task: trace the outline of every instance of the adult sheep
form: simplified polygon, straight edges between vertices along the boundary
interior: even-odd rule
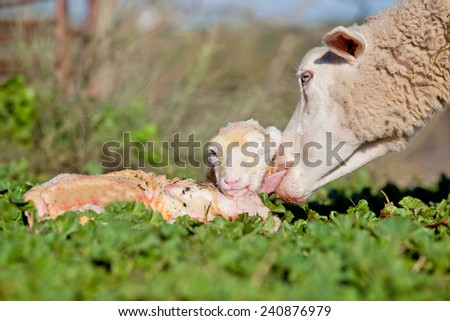
[[[404,0],[361,25],[357,25],[347,28],[340,26],[327,33],[323,39],[324,46],[312,49],[304,57],[298,70],[301,98],[283,134],[283,143],[277,159],[278,167],[284,167],[288,170],[275,191],[286,201],[293,203],[304,203],[316,189],[333,180],[338,178],[387,153],[404,149],[415,135],[437,111],[442,110],[450,101],[450,50],[446,50],[449,46],[450,0]]]

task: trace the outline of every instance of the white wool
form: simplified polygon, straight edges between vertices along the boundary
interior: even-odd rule
[[[352,96],[352,105],[346,106],[353,130],[357,135],[368,141],[389,137],[399,138],[399,144],[392,149],[404,148],[417,129],[423,127],[432,115],[450,102],[450,51],[445,51],[436,57],[440,49],[450,46],[450,40],[447,35],[447,29],[450,22],[450,0],[405,0],[381,13],[378,17],[367,24],[352,28],[365,36],[369,45],[359,64],[359,73],[349,94]]]

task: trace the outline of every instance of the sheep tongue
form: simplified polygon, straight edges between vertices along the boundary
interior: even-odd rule
[[[276,188],[279,184],[284,176],[286,174],[287,170],[282,170],[270,175],[269,175],[265,177],[260,192],[268,193],[269,194],[274,192]]]

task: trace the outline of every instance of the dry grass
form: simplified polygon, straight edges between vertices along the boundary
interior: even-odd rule
[[[148,124],[155,124],[159,132],[146,139],[158,142],[172,139],[172,135],[179,131],[182,138],[194,132],[196,139],[204,143],[222,126],[231,121],[255,118],[265,125],[285,126],[297,103],[298,93],[295,70],[303,54],[310,48],[320,43],[321,35],[331,26],[313,29],[284,27],[248,17],[246,21],[238,26],[218,25],[195,28],[179,28],[172,19],[163,19],[152,29],[144,33],[135,29],[135,12],[129,11],[109,19],[100,32],[89,36],[76,32],[71,39],[71,84],[68,97],[63,97],[55,87],[54,36],[47,28],[32,39],[25,39],[19,27],[12,49],[19,64],[19,68],[26,77],[28,83],[38,94],[36,105],[40,115],[32,146],[28,148],[12,145],[4,138],[0,139],[3,152],[0,156],[0,163],[10,162],[21,157],[28,158],[32,172],[53,175],[60,172],[97,172],[102,159],[101,145],[110,140],[120,140],[124,131],[141,133]],[[439,135],[427,134],[428,138],[419,141],[418,151],[427,147],[426,153],[434,155],[428,147],[434,144],[433,152],[440,153],[439,159],[449,159],[449,150],[443,155],[446,142],[440,136],[448,134],[448,112],[433,127]],[[384,172],[388,168],[391,173],[378,172],[372,165],[368,167],[380,181],[396,178],[396,165],[405,160],[411,161],[411,154],[397,154],[394,164],[383,165]],[[173,175],[189,175],[203,178],[204,168],[178,168],[171,166],[157,171]],[[448,161],[431,173],[434,180],[439,170],[450,173]],[[98,96],[92,100],[92,79],[94,79]],[[411,177],[420,173],[415,169],[404,175]],[[437,159],[429,156],[428,165]]]
[[[239,27],[220,25],[191,28],[181,28],[166,22],[145,33],[138,32],[134,26],[134,16],[131,11],[117,17],[101,35],[85,35],[76,32],[71,39],[71,79],[68,97],[63,97],[55,86],[54,38],[47,28],[32,39],[26,39],[18,28],[13,48],[21,72],[26,76],[28,84],[38,93],[37,107],[40,113],[39,125],[36,131],[33,149],[23,151],[22,156],[29,158],[34,171],[54,174],[63,171],[86,172],[86,164],[101,163],[101,145],[108,140],[120,140],[123,132],[137,131],[149,124],[157,124],[158,135],[147,139],[161,141],[171,140],[174,133],[180,132],[182,138],[194,132],[196,139],[204,143],[223,125],[231,121],[254,118],[266,125],[284,126],[297,102],[297,87],[295,77],[295,67],[304,51],[311,45],[311,36],[308,30],[275,27],[261,21],[253,20]],[[168,168],[161,170],[172,175],[185,172],[190,175],[201,176],[204,169],[186,169]],[[92,78],[96,80],[96,88],[99,94],[94,100],[90,98]],[[16,150],[12,146],[6,153],[17,156]],[[3,156],[3,161],[15,158]]]

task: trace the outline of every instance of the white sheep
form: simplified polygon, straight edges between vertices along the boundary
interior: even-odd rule
[[[399,151],[405,148],[411,139],[437,111],[442,110],[450,101],[450,51],[444,49],[450,46],[450,0],[404,0],[363,24],[347,28],[340,26],[327,33],[323,39],[324,47],[314,48],[305,55],[298,70],[298,76],[301,92],[300,101],[284,132],[277,163],[280,168],[288,168],[287,172],[276,190],[277,194],[290,203],[304,203],[318,187],[353,171],[365,164],[391,151]]]
[[[102,175],[91,176],[87,175],[66,174],[58,175],[51,180],[41,185],[35,186],[24,195],[24,201],[33,201],[37,211],[37,221],[48,219],[54,219],[68,211],[82,211],[91,210],[101,214],[109,204],[118,201],[138,201],[150,208],[161,213],[166,221],[173,222],[177,217],[188,215],[193,219],[203,222],[211,221],[218,216],[233,220],[243,213],[247,213],[251,216],[259,215],[264,219],[268,217],[269,211],[256,194],[233,198],[227,197],[216,189],[214,185],[200,182],[190,179],[168,179],[163,175],[158,175],[136,170],[125,170]],[[26,212],[28,223],[33,226],[35,218],[31,213]]]
[[[25,201],[33,201],[37,211],[37,220],[54,219],[67,211],[76,210],[92,210],[99,213],[103,212],[108,204],[119,201],[138,201],[161,213],[164,219],[170,222],[183,215],[188,214],[191,218],[202,222],[210,221],[219,215],[228,219],[234,219],[242,213],[247,213],[251,216],[259,215],[266,220],[270,211],[262,202],[256,192],[260,189],[264,175],[268,169],[275,152],[275,146],[269,146],[267,150],[269,154],[267,162],[262,162],[259,152],[259,146],[263,144],[269,130],[280,139],[281,133],[273,128],[266,130],[255,121],[250,121],[230,124],[215,137],[217,141],[223,143],[236,141],[251,143],[250,149],[256,147],[254,166],[239,168],[235,171],[231,168],[227,168],[225,172],[218,171],[218,178],[225,177],[229,174],[241,173],[244,181],[251,180],[251,184],[245,188],[245,193],[232,192],[226,188],[222,194],[213,184],[200,182],[190,179],[168,179],[163,175],[158,175],[137,170],[125,170],[102,175],[91,176],[87,175],[63,174],[59,175],[45,183],[34,187],[23,196]],[[26,213],[29,223],[33,225],[34,217],[30,213]],[[233,166],[242,166],[238,161],[232,161]],[[276,228],[281,223],[275,218]],[[232,155],[240,157],[240,152]],[[251,177],[253,172],[258,177]],[[246,157],[245,160],[253,161]]]

